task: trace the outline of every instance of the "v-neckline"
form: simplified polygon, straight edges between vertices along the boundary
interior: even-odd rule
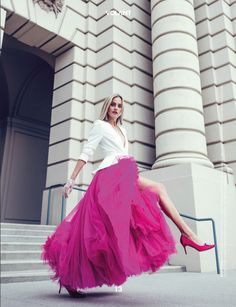
[[[124,138],[125,143],[123,146],[123,141],[121,137],[114,127],[107,121],[107,122],[111,127],[117,135],[118,135],[121,142],[123,148],[125,148],[126,144],[126,138],[123,132],[119,126],[117,124],[117,126],[119,129]]]

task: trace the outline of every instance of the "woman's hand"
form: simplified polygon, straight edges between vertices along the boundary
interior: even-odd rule
[[[69,195],[73,189],[73,188],[75,184],[75,180],[73,179],[69,179],[65,185],[64,185],[63,189],[64,197],[67,198],[68,198]]]

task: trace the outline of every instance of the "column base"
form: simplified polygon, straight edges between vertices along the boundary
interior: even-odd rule
[[[140,175],[158,182],[162,182],[165,186],[170,197],[173,201],[179,213],[185,214],[197,218],[213,218],[215,222],[219,257],[221,273],[225,270],[236,269],[236,240],[234,235],[235,231],[236,201],[236,192],[233,175],[192,163],[186,163],[169,167],[141,172]],[[173,222],[165,215],[167,221],[176,239],[178,253],[171,256],[169,263],[175,265],[185,265],[187,271],[202,272],[216,272],[215,248],[204,252],[199,252],[187,246],[187,256],[179,242],[180,232]],[[211,222],[205,221],[201,222],[183,218],[195,233],[206,243],[213,243],[213,234]]]
[[[219,164],[215,164],[215,169],[222,171],[228,174],[233,174],[233,172],[232,168],[230,168],[227,164],[223,163],[217,163]]]
[[[196,164],[212,168],[214,168],[214,166],[212,162],[207,158],[203,156],[204,157],[180,157],[158,158],[155,162],[152,167],[152,169],[156,169],[166,167],[173,166],[179,164],[183,164],[196,163]]]

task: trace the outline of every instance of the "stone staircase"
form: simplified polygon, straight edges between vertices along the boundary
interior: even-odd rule
[[[41,246],[56,227],[57,226],[46,225],[24,224],[1,223],[1,283],[5,283],[29,281],[37,281],[48,280],[50,271],[48,266],[44,264],[42,260],[40,260],[41,250]]]
[[[49,274],[52,274],[47,265],[43,264],[43,260],[40,260],[41,251],[41,247],[47,238],[47,236],[51,234],[56,227],[57,226],[47,225],[23,224],[0,223],[1,227],[1,283],[8,283],[30,281],[36,281],[49,280]],[[159,272],[180,272],[185,271],[185,267],[179,266],[166,265],[161,268]]]

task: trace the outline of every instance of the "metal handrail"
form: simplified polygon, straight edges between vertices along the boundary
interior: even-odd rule
[[[216,234],[215,221],[211,218],[197,218],[184,214],[180,214],[180,216],[197,221],[211,221],[212,225],[213,233],[215,248],[215,252],[216,266],[217,274],[220,274],[220,270],[219,259],[218,253],[217,238]]]
[[[197,218],[184,214],[180,213],[180,216],[197,221],[211,221],[212,225],[213,233],[215,248],[215,252],[216,266],[217,274],[220,274],[220,269],[218,252],[217,239],[215,225],[215,221],[211,218]],[[64,186],[63,184],[56,184],[58,185],[53,185],[48,188],[49,192],[48,197],[48,203],[47,212],[46,223],[48,226],[50,213],[51,205],[51,190],[54,188],[56,188]],[[63,193],[62,194],[61,218],[61,222],[63,220],[64,216],[64,211],[65,201]],[[75,187],[72,189],[84,192],[86,192],[86,190],[76,187]]]
[[[62,187],[65,185],[61,184],[55,184],[57,185],[53,185],[46,189],[47,190],[49,190],[48,197],[47,215],[46,218],[46,225],[50,224],[49,223],[49,221],[51,206],[51,190],[54,188]],[[65,201],[63,193],[62,192],[61,201],[61,205],[62,203],[61,210],[61,221],[62,221],[64,217],[64,213]],[[84,192],[86,192],[86,190],[76,187],[75,187],[72,189]]]

